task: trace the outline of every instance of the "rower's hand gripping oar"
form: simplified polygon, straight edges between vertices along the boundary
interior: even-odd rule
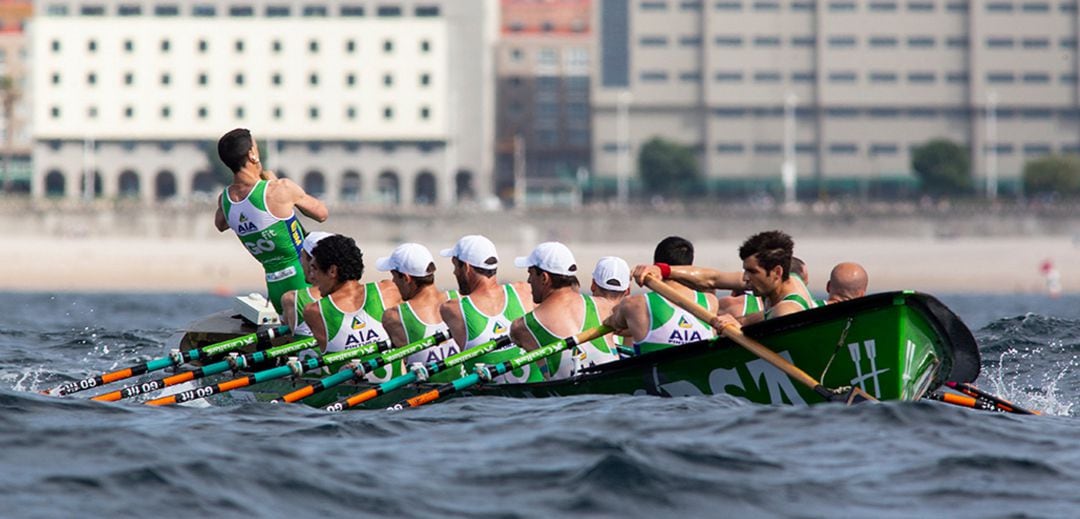
[[[267,349],[270,345],[270,341],[274,338],[287,335],[290,331],[288,326],[282,325],[236,338],[220,342],[200,348],[182,352],[175,350],[167,356],[151,360],[141,364],[72,382],[66,383],[43,393],[62,396],[90,389],[103,385],[174,366],[180,365],[190,361],[204,359],[252,345],[256,345],[258,349]]]
[[[127,386],[119,390],[95,396],[91,400],[100,401],[114,401],[155,391],[185,382],[198,379],[232,370],[238,370],[255,366],[272,359],[286,356],[317,346],[315,338],[307,338],[266,350],[239,356],[233,351],[227,359],[192,370],[183,372],[167,377]]]
[[[592,340],[612,332],[612,328],[605,326],[599,326],[580,333],[574,336],[559,340],[515,358],[494,365],[484,366],[477,366],[475,373],[462,377],[417,396],[403,401],[391,407],[387,410],[399,410],[408,407],[417,407],[432,402],[450,394],[461,391],[482,382],[489,382],[495,378],[543,358]]]
[[[644,278],[643,284],[666,299],[717,329],[721,334],[782,371],[793,379],[808,387],[827,401],[842,401],[849,404],[861,401],[876,401],[876,399],[857,386],[840,392],[834,391],[824,386],[817,380],[767,347],[757,341],[745,336],[741,331],[731,324],[722,322],[717,315],[681,294],[651,274]]]
[[[305,372],[319,368],[326,365],[348,361],[355,358],[373,355],[388,349],[389,343],[385,341],[380,341],[353,348],[302,360],[296,359],[291,359],[285,365],[257,372],[251,375],[236,378],[213,385],[185,391],[149,401],[145,404],[157,406],[171,405],[207,397],[275,379],[281,378],[291,375],[300,375]]]
[[[362,360],[354,360],[348,367],[332,375],[325,377],[314,383],[284,395],[280,401],[288,403],[296,402],[314,394],[336,386],[354,379],[362,379],[369,373],[385,365],[402,359],[450,339],[449,332],[441,330],[433,335],[419,340],[372,359]]]
[[[342,411],[359,405],[379,396],[396,390],[416,382],[426,381],[431,375],[442,372],[476,358],[511,344],[510,336],[503,336],[473,347],[439,361],[431,362],[426,365],[416,363],[409,367],[409,372],[376,386],[326,406],[325,410],[332,412]]]

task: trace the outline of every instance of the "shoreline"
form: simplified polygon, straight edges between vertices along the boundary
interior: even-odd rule
[[[21,250],[9,257],[0,282],[0,291],[207,293],[230,295],[265,290],[260,266],[251,258],[230,232],[193,238],[98,237],[74,238],[48,238],[18,235],[14,242]],[[1060,269],[1063,293],[1080,292],[1080,276],[1069,268],[1080,264],[1080,246],[1067,236],[926,238],[885,236],[844,238],[796,237],[796,254],[809,264],[811,291],[822,294],[832,265],[846,260],[862,263],[870,275],[870,292],[907,289],[931,293],[982,293],[993,294],[1046,293],[1046,283],[1038,267],[1048,258]],[[593,265],[603,255],[619,255],[632,264],[650,263],[654,242],[643,237],[640,243],[565,240],[578,261],[583,289],[587,290]],[[535,244],[558,236],[540,236],[536,230],[524,229],[512,242],[495,240],[500,254],[499,281],[525,281],[525,270],[513,267],[513,257],[527,255]],[[741,268],[736,252],[741,239],[697,240],[686,234],[695,244],[697,265],[735,271]],[[398,242],[357,240],[364,251],[366,281],[387,277],[374,269],[375,258],[388,255]],[[436,257],[436,282],[442,289],[454,286],[449,260],[438,256],[439,250],[453,246],[453,238],[425,243]]]

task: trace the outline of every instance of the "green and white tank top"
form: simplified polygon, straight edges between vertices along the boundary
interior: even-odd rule
[[[260,180],[243,200],[234,203],[230,198],[226,187],[221,199],[222,209],[230,227],[236,234],[249,252],[263,265],[268,281],[276,281],[296,274],[294,262],[298,261],[299,251],[305,235],[294,211],[286,218],[278,218],[268,211],[266,203],[266,189],[269,181]],[[290,269],[294,271],[287,273],[282,271]]]
[[[759,312],[763,310],[765,305],[761,297],[756,296],[753,292],[747,291],[744,295],[744,303],[742,312],[742,316],[744,316]]]
[[[435,324],[428,323],[416,315],[409,302],[403,302],[399,307],[400,319],[406,335],[406,343],[409,344],[431,336],[440,331],[447,332],[449,327],[443,322]],[[409,356],[405,361],[406,366],[417,362],[427,364],[445,359],[447,356],[459,353],[456,343],[452,340],[448,340]]]
[[[296,290],[295,304],[293,309],[294,315],[294,323],[296,323],[293,330],[293,335],[299,337],[311,337],[312,335],[309,325],[304,320],[304,308],[309,304],[317,300],[310,294],[310,287]]]
[[[377,283],[366,283],[364,287],[365,297],[363,306],[353,312],[344,312],[334,302],[331,296],[323,297],[319,301],[323,321],[327,334],[326,353],[344,350],[379,341],[389,341],[389,336],[380,321],[384,312],[384,304]],[[394,376],[402,374],[401,363],[397,362],[389,369],[381,368],[367,375],[366,380],[377,383],[385,382]],[[330,366],[330,371],[336,371],[341,366]]]
[[[548,370],[547,380],[555,380],[568,378],[576,375],[579,369],[594,365],[617,360],[618,356],[608,345],[604,338],[601,337],[545,358]],[[524,323],[540,347],[545,346],[562,339],[546,328],[531,311],[524,316]],[[584,319],[578,333],[599,326],[601,322],[597,308],[591,296],[581,295],[584,307]]]
[[[650,321],[650,330],[643,340],[635,344],[635,353],[639,355],[672,347],[678,345],[712,338],[716,335],[711,326],[697,318],[688,312],[672,304],[657,293],[650,292],[645,294]],[[708,301],[705,294],[701,292],[695,292],[696,303],[708,310]]]
[[[809,305],[803,309],[808,309],[815,308],[822,305],[817,302],[819,301],[812,298],[812,294],[807,286],[801,276],[795,273],[791,273],[790,277],[794,278],[799,285],[809,298],[803,298]]]
[[[470,296],[463,296],[458,300],[467,331],[467,341],[461,350],[465,350],[509,334],[511,322],[525,314],[524,309],[519,296],[511,284],[505,284],[504,309],[493,315],[485,314],[472,303]],[[512,345],[484,355],[464,364],[464,372],[470,372],[475,364],[482,363],[490,365],[509,360],[526,353],[523,349],[515,345]],[[513,383],[542,381],[543,377],[539,369],[535,369],[535,365],[529,365],[522,368],[495,378],[495,383]]]
[[[813,303],[809,302],[801,295],[797,293],[793,293],[784,297],[780,302],[788,301],[792,301],[801,306],[803,310],[807,310],[811,308],[814,308]],[[773,317],[772,314],[776,306],[772,306],[765,310],[765,319],[769,319]]]

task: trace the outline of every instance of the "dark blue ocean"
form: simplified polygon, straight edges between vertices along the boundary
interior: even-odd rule
[[[0,299],[0,517],[284,517],[343,516],[552,517],[571,515],[598,517],[919,517],[1079,517],[1080,509],[1080,371],[1080,297],[937,295],[972,327],[981,347],[984,368],[978,386],[1044,413],[1043,417],[997,414],[926,402],[802,408],[755,405],[724,396],[673,398],[611,396],[528,400],[467,397],[396,414],[379,411],[330,414],[301,406],[246,404],[199,408],[156,408],[125,402],[106,404],[88,401],[83,393],[62,398],[37,394],[61,382],[164,356],[168,337],[194,319],[229,306],[227,299],[208,295],[6,294]]]

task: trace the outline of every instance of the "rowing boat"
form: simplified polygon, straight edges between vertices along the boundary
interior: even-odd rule
[[[922,293],[907,291],[882,293],[785,316],[742,328],[745,335],[762,343],[830,388],[857,387],[880,400],[919,400],[948,382],[973,382],[979,374],[980,356],[973,335],[960,319],[936,298]],[[726,394],[763,404],[811,405],[825,401],[822,396],[792,380],[780,370],[724,337],[682,345],[589,368],[569,379],[534,383],[480,385],[458,394],[527,398],[592,394],[676,396]],[[255,326],[222,312],[193,325],[177,338],[183,348],[197,347],[254,330]],[[269,402],[316,379],[307,376],[269,381],[234,393],[229,397]],[[366,383],[346,383],[304,399],[307,405],[322,407],[369,387]],[[412,389],[386,395],[366,403],[366,408],[381,408],[430,388],[420,383]]]

